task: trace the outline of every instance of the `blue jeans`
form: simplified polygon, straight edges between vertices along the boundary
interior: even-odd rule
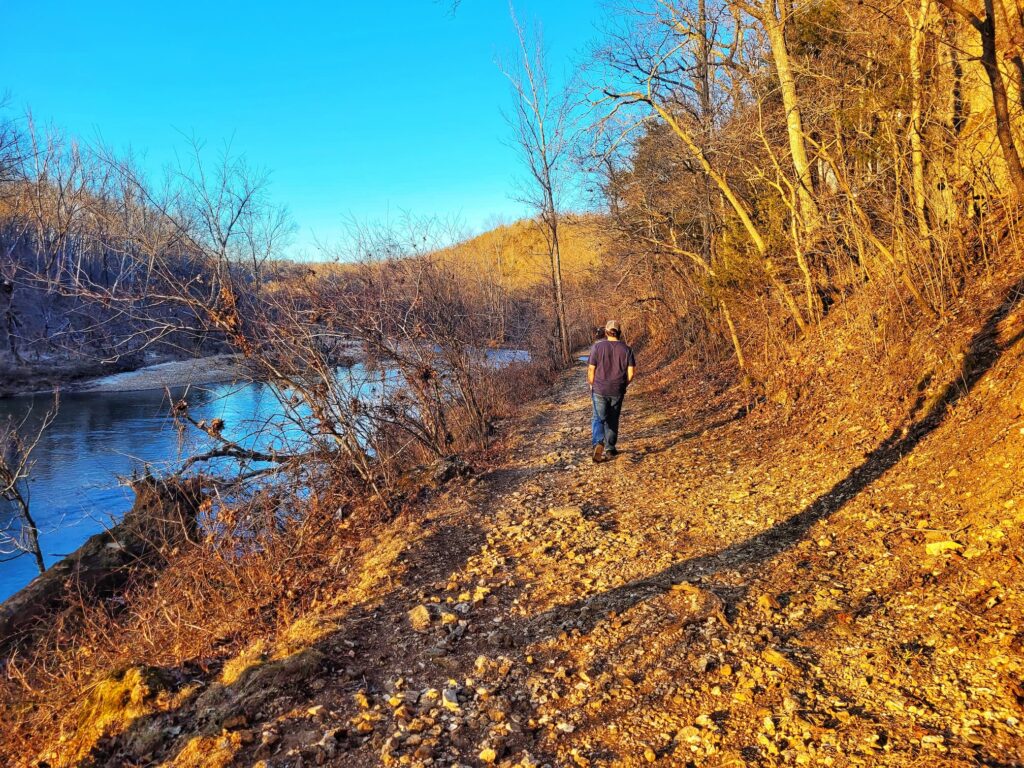
[[[593,415],[592,424],[592,447],[603,442],[606,449],[614,450],[616,446],[619,420],[623,400],[623,396],[610,397],[592,392]]]

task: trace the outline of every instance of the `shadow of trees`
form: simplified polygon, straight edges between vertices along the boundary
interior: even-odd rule
[[[816,523],[831,516],[890,470],[944,422],[951,408],[970,392],[1006,351],[1024,338],[1024,329],[1000,345],[999,324],[1024,298],[1024,278],[1008,290],[1000,305],[991,313],[970,341],[958,375],[948,383],[923,414],[906,429],[897,428],[864,458],[863,462],[797,514],[750,538],[715,552],[683,560],[652,576],[636,580],[605,592],[556,607],[532,618],[521,630],[522,642],[531,642],[546,638],[566,621],[571,621],[583,632],[590,632],[596,624],[613,612],[619,613],[670,589],[673,585],[744,565],[767,562],[799,542]]]

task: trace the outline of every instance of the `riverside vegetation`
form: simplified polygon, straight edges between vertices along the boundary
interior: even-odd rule
[[[101,599],[70,582],[60,609],[6,644],[0,748],[9,764],[29,766],[590,765],[1016,765],[1024,761],[1024,653],[1021,536],[1024,448],[1024,256],[1021,251],[1021,9],[1009,3],[726,2],[634,3],[617,10],[576,85],[591,110],[549,91],[542,58],[524,33],[522,67],[511,67],[514,130],[536,186],[536,218],[468,240],[423,221],[353,231],[355,260],[307,265],[275,261],[285,223],[248,167],[227,157],[200,174],[204,154],[159,188],[111,154],[41,144],[12,123],[2,144],[8,363],[23,366],[34,344],[51,345],[48,320],[25,320],[27,291],[60,305],[70,335],[117,329],[94,344],[140,351],[160,344],[228,350],[275,387],[290,428],[265,452],[225,438],[224,424],[192,418],[186,398],[174,408],[182,428],[203,430],[215,447],[185,462],[203,493],[196,529],[127,576],[119,593]],[[623,456],[597,467],[587,462],[589,405],[582,369],[566,359],[608,315],[621,316],[641,364],[623,419]],[[367,362],[397,371],[394,385],[358,397],[338,382],[337,365],[354,345]],[[596,197],[592,214],[572,216],[559,195],[585,174]],[[529,348],[534,359],[494,371],[482,352],[493,345]],[[238,472],[213,474],[208,459],[235,459]]]

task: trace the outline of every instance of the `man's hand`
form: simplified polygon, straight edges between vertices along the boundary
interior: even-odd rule
[[[592,365],[588,365],[587,378],[588,384],[592,392],[593,386],[596,369],[596,366]]]
[[[627,384],[631,383],[635,375],[635,366],[627,366]]]

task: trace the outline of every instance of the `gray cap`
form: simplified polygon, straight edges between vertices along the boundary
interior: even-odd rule
[[[620,321],[616,320],[608,320],[604,327],[606,331],[612,331],[621,332],[621,325]]]

